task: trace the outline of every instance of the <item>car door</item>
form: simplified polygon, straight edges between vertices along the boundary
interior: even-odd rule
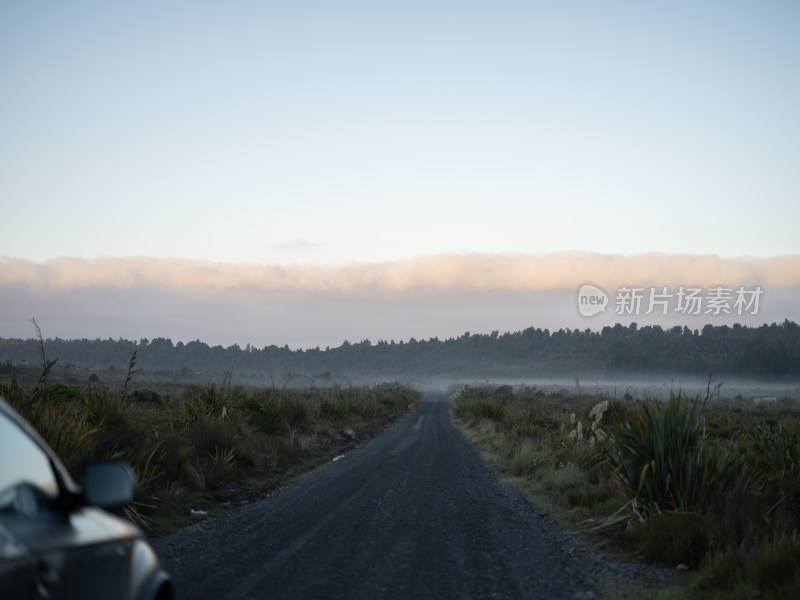
[[[48,543],[36,549],[39,565],[59,571],[59,589],[68,592],[63,596],[57,595],[53,597],[78,597],[87,599],[124,598],[131,588],[130,577],[131,555],[133,540],[126,532],[124,527],[114,527],[109,517],[96,508],[84,507],[70,513],[63,527],[51,530],[52,535]]]
[[[17,542],[15,537],[0,522],[0,589],[5,597],[14,598],[21,598],[30,596],[30,584],[35,578],[26,552]]]

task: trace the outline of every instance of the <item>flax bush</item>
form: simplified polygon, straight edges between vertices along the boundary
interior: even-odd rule
[[[609,429],[610,438],[605,450],[607,458],[614,470],[615,481],[621,494],[637,508],[644,511],[677,510],[708,510],[717,497],[731,489],[738,478],[746,474],[746,465],[740,452],[727,451],[702,439],[699,402],[689,402],[680,394],[671,394],[670,400],[662,405],[657,401],[644,403],[629,412],[624,419],[614,422]]]

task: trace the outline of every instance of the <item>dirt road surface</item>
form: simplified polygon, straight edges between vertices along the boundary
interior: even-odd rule
[[[581,567],[545,520],[529,508],[517,493],[501,484],[496,474],[453,426],[444,395],[428,394],[419,407],[376,437],[269,498],[240,507],[176,534],[155,540],[155,547],[174,580],[181,599],[299,598],[409,598],[517,598],[570,599],[586,596],[592,587],[583,579]]]

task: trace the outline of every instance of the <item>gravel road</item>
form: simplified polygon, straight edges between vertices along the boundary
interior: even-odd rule
[[[536,598],[559,599],[592,597],[597,568],[609,569],[551,521],[535,513],[515,491],[502,485],[494,472],[453,426],[444,395],[428,395],[420,406],[373,439],[267,499],[234,508],[224,515],[154,541],[157,551],[176,584],[180,599],[264,598]]]

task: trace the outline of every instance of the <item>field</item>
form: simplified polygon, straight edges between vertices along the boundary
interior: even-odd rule
[[[712,385],[693,395],[671,393],[654,398],[652,386],[582,385],[577,379],[570,390],[564,382],[535,385],[463,385],[450,394],[450,407],[458,425],[529,498],[536,508],[578,531],[590,544],[622,559],[643,559],[681,573],[678,585],[666,590],[649,590],[632,581],[630,589],[609,591],[609,596],[667,598],[780,598],[800,596],[800,409],[793,390],[758,405],[749,394],[769,395],[768,388],[733,388],[728,398]],[[211,375],[198,372],[160,373],[146,380],[134,368],[103,373],[103,380],[87,381],[87,373],[67,368],[37,369],[30,365],[0,379],[0,394],[41,432],[77,479],[86,460],[122,458],[132,465],[141,483],[137,498],[122,511],[154,536],[223,510],[226,505],[256,498],[303,472],[326,463],[417,404],[421,393],[400,383],[358,386],[326,377],[324,387],[306,377],[289,375],[258,388],[231,384],[230,373]]]
[[[642,559],[686,573],[671,590],[646,591],[633,584],[630,590],[613,590],[613,596],[669,598],[784,598],[800,596],[800,411],[789,397],[769,404],[721,398],[711,385],[706,393],[690,397],[676,392],[663,399],[610,396],[599,391],[593,394],[546,392],[535,387],[463,386],[450,396],[452,412],[467,436],[483,448],[500,470],[523,490],[536,507],[580,532],[591,544],[624,559]]]
[[[362,441],[418,402],[420,393],[400,384],[385,384],[367,387],[290,388],[287,380],[280,385],[248,389],[222,383],[196,384],[147,383],[153,387],[143,387],[124,377],[108,389],[97,384],[78,385],[61,381],[29,386],[30,380],[13,377],[0,381],[0,394],[40,432],[61,458],[75,479],[80,481],[82,465],[92,459],[124,459],[134,468],[140,484],[135,502],[121,510],[151,535],[161,534],[223,509],[225,505],[265,496],[271,489],[307,470],[332,459],[335,454]],[[58,379],[50,372],[50,381]]]

